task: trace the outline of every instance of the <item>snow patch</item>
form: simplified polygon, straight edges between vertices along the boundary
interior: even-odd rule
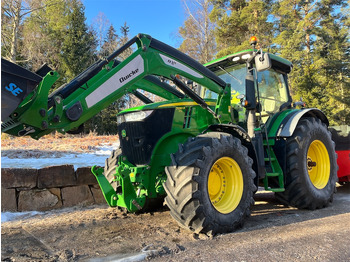
[[[149,255],[156,254],[157,252],[157,250],[149,250],[149,248],[153,245],[148,245],[141,250],[141,252],[132,254],[123,254],[113,255],[108,257],[100,258],[94,258],[87,261],[90,262],[103,262],[107,261],[116,262],[129,262],[144,261]]]
[[[55,158],[56,157],[34,159],[30,158],[14,159],[6,157],[1,157],[1,168],[42,168],[50,166],[65,165],[74,165],[75,169],[79,167],[87,167],[95,165],[104,166],[106,157],[106,155],[88,154],[80,154],[70,154],[63,157]]]
[[[104,145],[103,143],[101,147],[96,147],[99,149],[95,151],[95,154],[98,155],[110,156],[113,151],[114,150],[120,147],[120,143],[119,141],[111,145],[105,143]]]
[[[50,166],[67,165],[73,165],[75,169],[82,167],[88,167],[96,165],[99,166],[105,166],[105,159],[109,157],[114,149],[119,148],[119,141],[111,145],[105,144],[100,147],[93,153],[75,153],[64,155],[60,154],[60,157],[53,155],[51,157],[29,158],[10,158],[5,156],[1,158],[1,167],[4,168],[42,168]]]
[[[1,212],[1,223],[6,222],[18,220],[26,219],[39,215],[44,214],[41,212],[34,211],[31,211],[27,212]]]

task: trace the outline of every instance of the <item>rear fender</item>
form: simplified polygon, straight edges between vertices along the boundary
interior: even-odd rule
[[[286,138],[291,137],[293,134],[300,120],[305,117],[314,117],[319,119],[328,126],[329,122],[327,118],[324,113],[320,110],[316,108],[309,108],[307,109],[299,109],[301,110],[294,109],[282,111],[278,116],[274,117],[268,126],[268,136],[270,141],[274,143],[273,149],[277,157],[279,163],[282,169],[284,174],[286,174],[286,161],[287,157],[286,146]]]
[[[308,109],[303,109],[295,111],[291,114],[291,116],[285,118],[281,123],[277,132],[275,136],[278,137],[288,137],[292,136],[295,130],[297,125],[302,118],[307,117],[313,117],[318,118],[324,123],[328,126],[329,126],[329,122],[325,114],[320,110],[316,108],[310,108]]]

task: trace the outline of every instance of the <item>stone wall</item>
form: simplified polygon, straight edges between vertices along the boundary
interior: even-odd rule
[[[39,169],[17,168],[1,168],[1,211],[43,211],[79,205],[89,205],[106,203],[94,175],[91,173],[90,168],[86,167],[75,170],[73,165],[65,165],[61,166],[55,166]]]

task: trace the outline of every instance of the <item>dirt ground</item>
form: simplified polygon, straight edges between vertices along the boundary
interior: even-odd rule
[[[85,207],[79,207],[57,211],[52,211],[24,219],[15,221],[3,222],[1,228],[1,261],[138,261],[142,260],[161,261],[350,261],[350,184],[343,186],[339,186],[332,205],[324,209],[312,211],[284,207],[275,202],[273,193],[257,193],[255,206],[253,207],[252,216],[248,218],[243,228],[233,233],[218,235],[212,238],[201,235],[196,235],[179,227],[171,217],[167,208],[156,212],[144,214],[126,214],[119,210],[105,206]]]
[[[110,261],[138,261],[142,260],[161,261],[350,261],[350,184],[343,186],[339,186],[332,205],[324,209],[311,211],[285,207],[275,201],[273,193],[259,192],[255,195],[256,203],[252,210],[252,215],[246,222],[243,228],[233,233],[220,235],[210,238],[203,235],[196,235],[178,226],[166,208],[153,213],[141,214],[127,214],[117,209],[102,206],[78,207],[41,213],[31,217],[1,223],[1,261],[87,261],[91,262]],[[115,136],[96,137],[92,135],[83,137],[49,135],[37,141],[30,138],[15,138],[1,136],[2,156],[28,158],[38,158],[58,152],[63,155],[69,152],[92,152],[102,145],[110,145],[119,139]]]

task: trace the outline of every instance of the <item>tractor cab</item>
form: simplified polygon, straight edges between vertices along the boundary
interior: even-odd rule
[[[272,54],[262,53],[272,62],[267,67],[262,69],[257,66],[255,60],[252,60],[253,67],[252,70],[247,66],[247,62],[254,56],[254,51],[251,49],[240,52],[218,59],[206,64],[206,67],[212,71],[223,80],[231,85],[231,102],[233,119],[235,123],[242,123],[246,122],[245,106],[246,90],[246,75],[250,69],[253,75],[256,101],[256,108],[257,116],[264,124],[270,116],[285,109],[290,107],[292,101],[290,96],[288,87],[287,74],[291,71],[292,65],[289,61]],[[217,94],[205,88],[201,88],[200,94],[203,99],[217,98]]]

